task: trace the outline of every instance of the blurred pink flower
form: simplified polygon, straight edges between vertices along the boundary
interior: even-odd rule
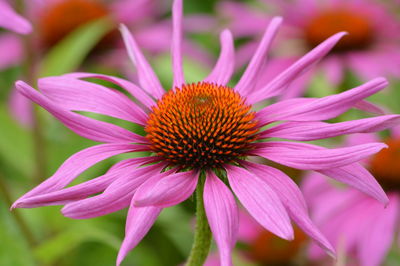
[[[251,263],[256,263],[256,265],[295,265],[295,259],[299,257],[300,252],[306,244],[306,235],[296,227],[294,227],[294,240],[288,241],[279,238],[264,228],[245,211],[239,207],[239,217],[238,240],[242,245],[236,249],[238,259],[240,256],[240,261]],[[221,266],[218,254],[212,253],[207,259],[205,266]]]
[[[265,141],[272,137],[285,138],[291,140],[313,140],[359,132],[374,132],[399,123],[400,115],[386,115],[334,124],[318,122],[336,117],[387,86],[386,79],[378,78],[346,92],[322,98],[297,98],[276,103],[256,111],[251,109],[254,104],[284,92],[288,84],[321,59],[340,39],[344,33],[335,34],[274,78],[272,82],[262,88],[254,89],[267,53],[281,23],[281,18],[274,18],[267,28],[258,48],[243,75],[234,88],[225,87],[232,75],[234,63],[233,37],[228,29],[221,32],[221,50],[219,59],[209,76],[199,83],[186,84],[182,66],[182,0],[175,0],[173,7],[173,29],[171,50],[173,70],[173,90],[165,91],[133,37],[124,25],[121,29],[129,56],[137,69],[140,87],[124,79],[99,74],[75,73],[39,79],[38,85],[41,93],[20,80],[16,85],[21,93],[44,108],[77,134],[92,140],[105,143],[82,150],[68,158],[54,175],[16,201],[12,206],[25,208],[63,204],[62,212],[67,218],[84,219],[104,215],[129,206],[125,237],[118,255],[117,264],[138,244],[151,227],[163,208],[178,204],[190,197],[197,186],[200,172],[205,172],[204,205],[210,227],[218,247],[222,265],[231,265],[231,252],[236,240],[238,228],[238,212],[235,198],[218,173],[224,172],[231,188],[241,203],[259,224],[271,232],[285,239],[294,239],[290,218],[307,234],[329,253],[334,254],[333,248],[308,217],[306,204],[298,187],[286,174],[274,168],[244,160],[248,156],[259,156],[290,167],[320,172],[357,188],[385,204],[389,201],[383,190],[369,172],[358,164],[360,160],[381,150],[385,145],[379,142],[336,149],[330,149],[306,143],[282,141]],[[114,155],[141,151],[154,152],[151,156],[123,160],[115,165],[104,175],[71,187],[65,188],[74,179],[91,166]],[[94,112],[128,121],[142,126],[147,133],[145,137],[113,124],[88,117],[74,111]],[[95,78],[106,80],[123,88],[138,101],[133,101],[123,93],[82,79]],[[283,121],[282,123],[264,130],[264,126]]]
[[[359,77],[366,80],[383,75],[400,77],[400,22],[391,11],[390,7],[378,1],[372,0],[363,1],[353,0],[325,0],[321,1],[315,0],[273,1],[259,0],[260,3],[265,2],[266,10],[251,8],[240,3],[225,2],[220,5],[219,11],[229,18],[234,34],[244,37],[256,37],[262,35],[262,27],[272,19],[268,14],[267,9],[274,9],[274,13],[280,13],[285,19],[286,32],[282,38],[284,42],[293,41],[292,45],[279,45],[275,51],[279,59],[283,51],[287,52],[284,56],[294,56],[314,47],[322,41],[333,34],[342,31],[349,32],[348,36],[344,37],[325,59],[321,61],[318,70],[322,72],[330,83],[336,86],[342,83],[346,71],[352,71]],[[251,41],[242,47],[239,58],[240,66],[251,57],[251,50],[255,45],[256,41]],[[296,96],[304,93],[305,83],[294,85],[292,94]]]
[[[386,208],[368,196],[350,188],[339,187],[315,173],[309,175],[304,181],[302,188],[311,209],[312,216],[324,233],[337,249],[343,249],[346,255],[355,260],[355,265],[375,266],[382,265],[391,247],[396,235],[400,241],[399,227],[400,223],[400,166],[399,162],[400,158],[399,152],[400,148],[400,132],[393,130],[390,138],[385,139],[388,149],[383,150],[367,160],[365,164],[377,179],[388,195],[390,202]],[[351,137],[350,142],[367,143],[374,141],[379,141],[379,137],[375,135],[357,134]],[[314,259],[318,260],[323,258],[322,250],[312,244],[309,250],[310,256]]]
[[[32,31],[32,27],[30,23],[26,19],[15,12],[12,7],[8,4],[6,0],[0,0],[0,27],[7,29],[20,34],[28,34]]]

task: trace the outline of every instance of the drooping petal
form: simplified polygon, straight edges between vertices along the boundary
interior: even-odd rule
[[[368,112],[379,115],[383,115],[387,113],[384,109],[383,107],[377,105],[372,103],[365,100],[362,100],[354,105],[354,107],[358,109],[363,111]]]
[[[111,184],[102,194],[92,197],[67,204],[62,210],[64,216],[75,219],[84,219],[96,217],[111,213],[127,207],[132,200],[132,198],[138,187],[148,179],[152,177],[160,175],[160,172],[165,165],[163,164],[157,164],[153,165],[147,166],[131,171],[126,171],[123,178],[121,177]]]
[[[231,266],[232,262],[231,253],[236,241],[238,229],[238,221],[239,219],[237,206],[234,198],[231,192],[226,186],[213,172],[209,171],[206,178],[203,197],[204,201],[204,205],[208,221],[219,250],[220,258],[220,266]]]
[[[225,30],[221,33],[220,40],[221,46],[221,50],[219,58],[214,68],[208,77],[203,81],[211,82],[222,85],[226,85],[229,81],[233,72],[234,66],[234,48],[232,35],[229,30]]]
[[[64,162],[59,168],[54,175],[53,175],[36,187],[24,195],[13,204],[12,208],[19,207],[19,203],[26,198],[56,191],[65,187],[84,171],[99,162],[118,154],[137,151],[139,145],[127,144],[102,144],[85,149],[73,155]]]
[[[298,98],[282,101],[268,106],[264,108],[257,113],[257,118],[261,126],[272,122],[281,120],[298,121],[319,121],[333,118],[343,113],[365,98],[372,95],[386,87],[388,83],[385,78],[377,78],[360,86],[336,95],[327,96],[322,98]]]
[[[374,211],[370,213],[368,230],[362,234],[358,243],[358,249],[360,262],[362,265],[369,266],[381,265],[385,258],[385,256],[389,251],[391,246],[399,224],[400,202],[400,198],[394,192],[390,197],[390,202],[386,209],[380,206]]]
[[[17,33],[24,34],[28,34],[32,31],[32,27],[29,21],[24,18],[15,12],[9,4],[5,1],[1,0],[0,3],[0,27],[2,27],[13,31]]]
[[[263,227],[282,238],[289,240],[292,240],[294,236],[292,227],[287,213],[281,201],[275,192],[264,182],[261,179],[245,169],[230,165],[226,167],[229,182],[234,192],[242,204],[249,212]]]
[[[290,216],[303,231],[311,237],[314,241],[331,255],[334,256],[335,252],[332,246],[322,233],[319,230],[310,219],[305,201],[300,190],[290,177],[289,177],[282,172],[274,168],[264,165],[247,162],[242,162],[243,165],[251,172],[258,176],[272,188],[277,194],[286,208]]]
[[[182,34],[183,30],[182,25],[182,19],[183,15],[182,6],[182,0],[174,0],[172,10],[172,19],[173,27],[171,47],[171,51],[173,74],[173,88],[177,87],[180,88],[185,82],[182,61]]]
[[[282,202],[285,204],[283,201],[285,198],[286,203],[292,202],[301,209],[305,211],[307,210],[307,206],[303,196],[296,183],[282,172],[272,167],[248,161],[240,160],[240,164],[266,182],[274,189],[274,191],[279,191],[278,195],[279,197],[284,197],[284,199],[282,198]],[[287,199],[289,196],[289,200]]]
[[[167,207],[175,205],[185,200],[192,195],[197,185],[198,178],[198,174],[194,171],[190,171],[188,172],[172,173],[168,175],[163,176],[155,180],[150,180],[141,186],[137,191],[133,199],[133,204],[138,207],[151,206]]]
[[[269,25],[264,33],[263,37],[259,45],[250,62],[238,83],[234,89],[244,96],[246,96],[252,91],[256,81],[258,75],[265,62],[266,56],[268,52],[272,42],[282,22],[282,17],[276,17],[271,20]]]
[[[111,82],[121,87],[126,90],[150,110],[152,106],[156,104],[154,100],[145,92],[139,87],[132,83],[126,80],[119,78],[111,76],[100,74],[90,73],[86,73],[74,72],[76,73],[71,73],[63,75],[65,77],[71,78],[76,78],[80,79],[85,78],[95,78]]]
[[[145,138],[130,131],[115,125],[101,121],[96,120],[61,108],[56,104],[33,88],[21,81],[17,81],[16,86],[23,95],[40,105],[76,133],[91,140],[102,142],[132,142],[145,143],[149,142]]]
[[[297,61],[286,70],[279,75],[274,79],[267,85],[251,94],[247,99],[252,104],[266,99],[272,97],[282,94],[284,91],[290,84],[292,82],[300,76],[307,71],[327,54],[334,46],[346,33],[341,32],[334,35],[326,40],[304,56]]]
[[[18,208],[30,208],[42,206],[57,205],[63,205],[73,201],[83,199],[89,196],[103,191],[112,183],[119,178],[123,178],[123,176],[135,170],[139,165],[154,162],[154,159],[160,160],[158,157],[145,157],[139,158],[129,159],[119,162],[112,167],[106,174],[74,186],[51,192],[25,198],[18,201]]]
[[[121,24],[120,28],[129,57],[137,69],[138,74],[139,82],[142,88],[146,90],[150,95],[154,95],[157,99],[161,98],[165,92],[161,85],[161,84],[153,70],[150,65],[145,58],[135,40],[125,25]]]
[[[260,137],[265,138],[272,138],[272,137],[289,139],[292,140],[307,141],[328,138],[347,134],[358,133],[370,133],[390,128],[400,123],[400,115],[387,115],[362,119],[331,124],[322,122],[290,122],[284,123],[261,132]]]
[[[125,236],[119,251],[116,265],[119,266],[129,251],[133,249],[142,239],[145,236],[152,226],[160,213],[162,208],[150,206],[151,207],[135,207],[132,203],[129,209],[126,227]]]
[[[321,173],[341,182],[349,185],[375,198],[382,203],[387,204],[388,199],[385,193],[381,187],[372,175],[364,168],[360,164],[356,163],[352,163],[344,166],[327,168],[328,169],[317,170]],[[287,142],[278,142],[278,146],[281,146],[294,151],[297,150],[310,150],[321,151],[327,149],[322,147],[315,145],[303,143]],[[276,145],[276,142],[269,142],[267,144]],[[263,144],[257,144],[260,145],[265,145]]]
[[[317,150],[312,147],[308,147],[302,143],[296,143],[280,141],[270,141],[272,142],[257,143],[257,147],[251,151],[251,154],[257,155],[281,164],[291,167],[304,170],[311,170],[330,169],[351,164],[378,152],[383,148],[387,147],[387,145],[382,143],[372,143],[364,144],[348,147],[332,149],[321,149]]]
[[[376,180],[364,167],[357,163],[352,164],[335,168],[321,170],[317,171],[338,181],[351,186],[369,195],[385,205],[388,205],[389,200],[386,194],[380,185]]]
[[[146,113],[135,103],[123,94],[100,85],[94,83],[72,78],[56,77],[41,78],[38,83],[40,91],[49,98],[63,108],[73,111],[87,111],[102,114],[129,121],[142,125],[145,125],[148,118]]]

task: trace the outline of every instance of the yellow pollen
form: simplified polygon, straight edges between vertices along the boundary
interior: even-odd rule
[[[373,41],[373,37],[374,30],[367,16],[362,14],[345,9],[330,10],[326,10],[314,17],[310,19],[308,24],[306,25],[304,35],[309,46],[314,47],[316,46],[334,34],[344,30],[349,33],[348,35],[343,37],[333,49],[333,51],[340,52],[354,50],[359,50],[367,48]]]
[[[233,162],[240,157],[245,156],[247,151],[251,148],[251,143],[256,139],[258,130],[254,112],[250,112],[251,106],[246,104],[243,98],[231,88],[203,82],[194,84],[189,84],[166,93],[153,108],[145,129],[153,151],[163,157],[173,165],[179,165],[185,168],[201,169],[206,168],[217,168],[226,163]]]

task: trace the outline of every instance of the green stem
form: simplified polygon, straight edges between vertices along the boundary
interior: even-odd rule
[[[193,245],[186,266],[201,266],[205,261],[209,252],[210,248],[212,235],[208,223],[206,215],[204,208],[203,196],[204,184],[204,178],[201,174],[196,190],[196,225]]]
[[[20,214],[19,210],[18,209],[14,209],[11,213],[13,216],[18,227],[19,227],[21,232],[25,238],[28,243],[30,247],[34,247],[37,243],[34,236],[23,218]],[[4,181],[3,182],[4,178],[1,174],[0,177],[0,191],[4,199],[7,206],[11,206],[13,202],[11,198],[11,196]]]

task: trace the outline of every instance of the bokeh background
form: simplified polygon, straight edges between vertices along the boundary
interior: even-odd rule
[[[72,154],[95,143],[73,133],[40,108],[32,105],[14,90],[14,82],[21,79],[35,86],[37,78],[79,71],[108,74],[125,78],[133,81],[137,80],[136,71],[129,61],[118,30],[119,23],[126,24],[138,41],[165,87],[171,87],[170,39],[171,35],[171,1],[159,0],[11,0],[6,2],[31,23],[33,28],[29,34],[22,34],[5,28],[0,30],[0,265],[21,266],[113,265],[124,234],[126,210],[90,220],[73,220],[62,216],[59,206],[30,209],[9,210],[12,203],[20,196],[51,175]],[[234,35],[237,54],[233,84],[237,81],[255,49],[255,45],[269,21],[274,15],[281,15],[286,22],[271,50],[263,76],[266,82],[318,43],[337,31],[338,27],[354,32],[348,39],[357,43],[344,44],[331,52],[330,59],[339,61],[343,64],[322,62],[292,86],[289,96],[320,97],[352,88],[373,77],[384,76],[390,80],[390,86],[383,92],[369,100],[389,112],[400,113],[400,4],[394,0],[356,1],[361,6],[365,4],[367,9],[377,5],[385,11],[362,22],[363,8],[356,9],[361,13],[340,14],[316,24],[306,32],[298,33],[304,25],[304,19],[311,17],[311,1],[250,1],[184,0],[185,23],[184,66],[188,82],[197,82],[208,74],[217,58],[219,50],[219,31],[229,27]],[[127,257],[122,265],[181,265],[189,253],[193,238],[194,216],[194,200],[190,199],[184,203],[164,210],[147,236]],[[296,240],[290,243],[261,230],[244,212],[241,218],[242,233],[234,253],[234,265],[357,265],[350,254],[342,254],[336,263],[327,256],[314,260],[308,254],[309,239],[300,232],[296,232]],[[128,155],[120,155],[100,163],[85,172],[74,184],[101,175],[114,163]],[[383,265],[400,265],[400,241],[395,241]],[[366,116],[362,111],[352,110],[334,121],[338,122]],[[299,184],[306,173],[282,167]],[[336,138],[321,143],[328,146],[344,145],[344,138]],[[341,58],[350,50],[356,54],[347,61]],[[378,17],[382,28],[376,29],[370,25]],[[214,265],[215,244],[211,252],[209,264]],[[120,121],[112,121],[125,127],[133,127]],[[372,46],[383,46],[378,52],[373,51]],[[87,114],[101,120],[106,118],[92,114]],[[368,55],[357,56],[357,49]],[[383,132],[381,137],[389,136],[389,132]],[[103,81],[106,86],[114,86]]]

